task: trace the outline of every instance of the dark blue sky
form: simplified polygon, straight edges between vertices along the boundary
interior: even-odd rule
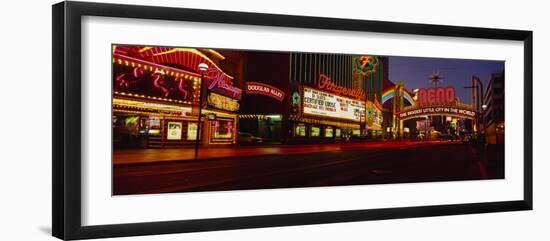
[[[455,87],[457,97],[460,98],[461,102],[467,103],[471,103],[471,89],[465,89],[464,86],[471,86],[471,76],[474,75],[478,76],[486,87],[492,73],[500,72],[504,70],[504,61],[476,60],[451,59],[441,58],[400,57],[399,57],[390,56],[389,59],[389,79],[395,83],[402,81],[409,91],[416,88],[435,87],[429,80],[429,77],[433,71],[438,71],[444,78],[443,82],[437,85],[442,87],[451,86]]]

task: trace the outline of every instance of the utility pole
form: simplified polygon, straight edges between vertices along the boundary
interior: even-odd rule
[[[464,88],[468,89],[472,89],[475,91],[475,95],[472,95],[472,105],[475,111],[476,111],[476,115],[474,119],[474,127],[475,131],[476,139],[479,138],[480,132],[481,134],[480,125],[481,121],[480,120],[480,115],[483,114],[483,108],[480,111],[479,106],[480,101],[481,103],[482,108],[484,104],[483,102],[484,94],[483,82],[482,84],[481,80],[476,76],[472,76],[471,81],[472,79],[472,86],[465,86]]]

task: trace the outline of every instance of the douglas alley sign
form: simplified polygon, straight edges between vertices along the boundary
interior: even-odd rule
[[[270,85],[265,84],[256,82],[246,82],[246,93],[249,94],[258,94],[268,96],[272,98],[276,99],[279,101],[283,101],[285,94],[283,91],[277,88]]]

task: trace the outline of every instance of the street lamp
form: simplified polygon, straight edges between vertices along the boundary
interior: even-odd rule
[[[480,107],[482,108],[481,112],[481,116],[483,125],[484,130],[485,128],[485,111],[487,110],[487,106],[488,105],[484,104]]]
[[[198,156],[199,149],[200,143],[201,124],[202,112],[203,98],[204,78],[204,72],[206,72],[209,68],[209,66],[205,63],[200,63],[198,66],[199,70],[201,74],[200,82],[199,97],[199,110],[198,115],[197,130],[196,137],[195,150],[194,154],[196,159]]]
[[[209,69],[209,66],[205,63],[200,63],[198,66],[199,70],[202,72],[203,72]]]
[[[482,108],[481,113],[481,120],[483,128],[483,133],[480,128],[479,132],[483,134],[482,138],[482,144],[485,144],[485,134],[486,126],[485,111],[487,110],[488,106],[485,104],[484,104],[480,107]]]

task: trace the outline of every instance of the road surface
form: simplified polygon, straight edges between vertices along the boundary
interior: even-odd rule
[[[452,142],[382,142],[380,143],[355,143],[301,146],[259,147],[247,147],[235,152],[225,152],[226,158],[183,159],[178,161],[161,158],[157,162],[150,158],[148,162],[138,162],[114,165],[113,172],[113,195],[206,191],[304,187],[374,184],[468,180],[503,178],[503,158],[493,158],[489,160],[467,144]],[[160,154],[164,150],[157,150]],[[269,151],[264,152],[263,148]]]

